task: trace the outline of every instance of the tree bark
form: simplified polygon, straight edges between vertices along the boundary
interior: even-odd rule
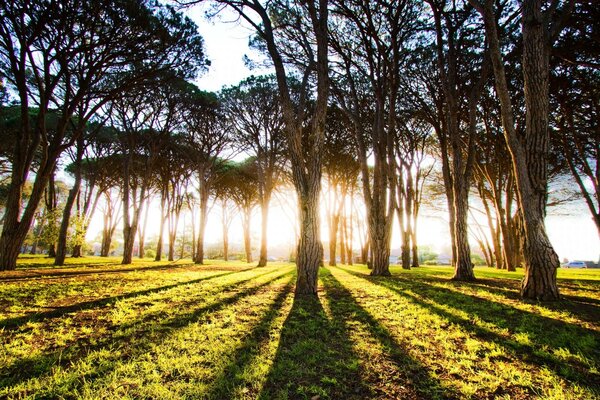
[[[250,264],[253,260],[252,258],[251,237],[250,231],[251,211],[251,207],[246,207],[242,218],[244,237],[244,245],[246,256],[246,262]]]
[[[270,188],[264,188],[263,191],[264,191],[263,198],[261,204],[261,240],[259,257],[258,266],[262,267],[267,265],[267,253],[268,231],[268,214],[271,194],[270,192]]]
[[[317,291],[317,285],[318,271],[323,259],[323,248],[320,238],[320,228],[319,203],[320,181],[315,181],[306,193],[302,193],[299,197],[299,203],[301,219],[300,232],[297,254],[297,262],[298,266],[303,266],[298,271],[296,295],[316,295]]]
[[[82,177],[81,165],[84,151],[84,139],[82,134],[80,133],[77,142],[75,165],[75,180],[73,186],[70,190],[63,210],[62,220],[60,226],[54,264],[56,266],[60,266],[64,265],[67,249],[67,238],[72,208],[79,193],[81,185]]]
[[[542,0],[524,0],[522,6],[523,68],[526,119],[525,138],[518,138],[513,119],[513,110],[508,88],[492,1],[486,0],[483,5],[471,0],[483,17],[491,55],[497,92],[501,105],[501,113],[505,136],[511,155],[516,180],[518,199],[523,218],[523,253],[525,264],[525,276],[521,285],[521,296],[526,299],[541,300],[559,300],[559,292],[556,280],[556,274],[560,261],[550,242],[546,232],[544,220],[547,195],[547,161],[549,144],[548,131],[549,101],[548,91],[549,81],[549,57],[550,47],[546,16],[542,13]]]

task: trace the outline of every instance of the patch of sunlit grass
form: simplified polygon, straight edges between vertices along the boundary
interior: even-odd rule
[[[453,270],[445,267],[420,268],[407,271],[394,267],[392,277],[370,277],[365,266],[321,268],[319,298],[293,297],[294,269],[290,263],[273,263],[263,269],[241,262],[206,261],[205,265],[195,265],[189,260],[170,262],[137,261],[131,266],[120,266],[116,260],[51,268],[42,257],[23,260],[42,268],[27,267],[0,276],[0,398],[99,398],[313,399],[425,399],[500,398],[599,399],[600,331],[600,292],[599,271],[559,271],[559,283],[565,299],[559,303],[539,304],[518,299],[520,272],[510,273],[487,268],[476,268],[477,283],[459,283],[448,280]]]

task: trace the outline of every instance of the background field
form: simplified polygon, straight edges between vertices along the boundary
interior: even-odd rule
[[[559,270],[559,282],[564,301],[546,304],[527,303],[518,299],[520,272],[510,273],[476,267],[477,282],[468,284],[449,281],[450,267],[424,267],[408,271],[392,268],[392,278],[370,277],[365,266],[321,268],[319,299],[294,298],[295,266],[276,262],[263,269],[248,264],[213,261],[199,267],[186,260],[171,264],[141,260],[130,266],[120,266],[117,259],[87,258],[73,261],[63,269],[51,268],[47,258],[22,258],[18,270],[0,273],[0,398],[153,398],[263,399],[468,398],[532,398],[577,399],[600,398],[600,270]]]

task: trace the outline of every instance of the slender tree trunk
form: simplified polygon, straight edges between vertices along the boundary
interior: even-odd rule
[[[329,245],[329,266],[336,266],[337,250],[337,238],[339,222],[340,217],[335,209],[331,211],[334,214],[330,216],[330,220]]]
[[[267,265],[267,253],[268,231],[268,217],[271,194],[270,192],[265,191],[261,205],[261,240],[259,257],[258,266],[262,267]]]
[[[80,134],[77,144],[75,167],[75,180],[73,186],[70,190],[63,210],[62,219],[59,232],[54,264],[56,266],[60,266],[64,265],[67,249],[67,239],[68,231],[72,209],[74,203],[80,190],[82,178],[81,164],[84,150],[84,146],[83,135]]]
[[[253,260],[252,257],[251,236],[250,231],[251,211],[251,207],[245,207],[242,221],[243,225],[244,239],[244,245],[246,256],[246,262],[250,264]]]
[[[226,207],[224,203],[223,205],[222,224],[222,229],[223,251],[223,257],[224,261],[228,261],[228,257],[229,241],[228,237],[229,225],[227,219],[225,207]]]
[[[163,240],[165,220],[166,219],[165,210],[167,203],[167,192],[168,188],[163,187],[161,191],[161,197],[160,218],[158,236],[157,245],[156,250],[155,261],[161,261],[162,257]]]
[[[346,258],[346,220],[345,213],[343,213],[340,217],[340,226],[338,230],[339,232],[339,246],[340,258],[341,264],[348,264]]]
[[[196,251],[194,259],[195,264],[204,264],[204,242],[207,219],[209,195],[210,191],[209,182],[205,181],[201,182],[198,193],[199,195],[199,219],[197,236],[196,247]],[[200,169],[198,172],[198,177],[203,177],[206,175],[204,170]]]
[[[140,207],[144,207],[145,209],[144,214],[144,218],[141,229],[138,228],[138,258],[143,259],[145,256],[145,240],[147,224],[148,223],[149,205],[150,200],[148,199],[146,200],[142,200]],[[145,202],[145,207],[143,206]],[[139,228],[139,223],[138,226]]]

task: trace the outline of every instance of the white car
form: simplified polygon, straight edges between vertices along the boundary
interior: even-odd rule
[[[563,266],[566,268],[587,268],[587,264],[585,262],[581,261],[572,261],[567,263]]]

